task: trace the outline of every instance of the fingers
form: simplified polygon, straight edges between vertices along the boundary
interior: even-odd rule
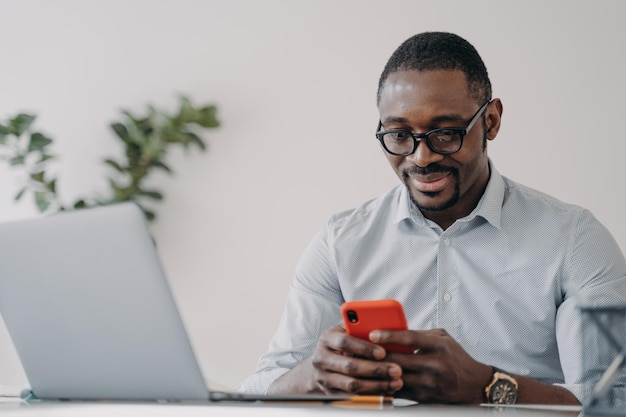
[[[334,351],[357,356],[363,358],[367,358],[375,360],[383,360],[386,354],[385,349],[378,345],[370,342],[347,335],[344,329],[339,326],[336,326],[323,333],[319,343]]]
[[[333,393],[342,392],[358,394],[378,394],[391,395],[403,387],[401,367],[397,364],[380,361],[385,357],[386,353],[384,349],[370,342],[361,340],[348,335],[338,326],[327,331],[323,334],[311,359],[314,382],[319,389],[326,393]]]
[[[313,366],[317,369],[326,372],[348,375],[357,378],[380,379],[400,379],[402,375],[402,370],[397,364],[386,362],[373,361],[350,356],[342,355],[332,352],[325,353],[321,352],[315,354],[312,359]]]
[[[370,341],[376,344],[397,344],[411,347],[414,350],[435,350],[442,345],[442,339],[451,338],[444,329],[431,329],[433,330],[415,331],[409,331],[375,330],[370,333]]]
[[[444,387],[431,375],[425,375],[419,378],[413,377],[406,380],[402,389],[396,392],[394,396],[400,398],[404,398],[419,402],[420,403],[455,402],[454,399],[446,398],[446,392]]]
[[[398,391],[403,387],[403,383],[402,379],[383,380],[378,380],[364,379],[338,373],[319,373],[320,378],[316,382],[318,386],[324,393],[329,394],[340,393],[386,395],[392,395]]]
[[[486,378],[486,365],[479,363],[466,352],[460,344],[443,329],[434,329],[421,331],[395,331],[377,330],[370,333],[370,340],[375,343],[409,346],[418,352],[414,354],[406,354],[390,352],[385,360],[395,363],[402,367],[403,373],[403,388],[397,392],[398,396],[412,399],[421,402],[478,402],[482,400],[484,386]]]

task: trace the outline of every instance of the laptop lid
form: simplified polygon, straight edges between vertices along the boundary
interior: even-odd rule
[[[171,293],[151,237],[139,207],[131,202],[116,205],[58,213],[50,216],[0,223],[0,310],[34,394],[37,398],[54,399],[193,400],[208,400],[209,394]]]

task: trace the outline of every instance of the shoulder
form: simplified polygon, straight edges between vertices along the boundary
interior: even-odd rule
[[[503,177],[505,185],[505,190],[502,208],[502,222],[503,228],[511,233],[521,234],[544,244],[552,240],[555,245],[562,245],[561,238],[568,244],[570,250],[582,240],[592,242],[603,247],[613,244],[614,239],[604,225],[587,209],[578,205],[565,202],[545,193]]]
[[[545,193],[512,180],[503,176],[505,191],[503,204],[503,208],[512,207],[516,207],[521,213],[532,216],[541,215],[571,215],[576,217],[585,214],[590,214],[588,210],[580,206],[562,201],[557,198]]]

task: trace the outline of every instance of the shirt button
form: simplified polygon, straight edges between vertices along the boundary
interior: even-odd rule
[[[450,246],[451,242],[449,238],[444,238],[443,242],[445,246]]]
[[[452,297],[451,296],[449,293],[445,293],[447,294],[444,294],[443,298],[446,302],[451,300]]]

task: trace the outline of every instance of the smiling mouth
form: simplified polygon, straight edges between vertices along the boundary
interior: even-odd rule
[[[453,177],[451,171],[447,171],[445,172],[438,172],[425,175],[414,174],[408,176],[409,181],[417,191],[429,194],[441,192],[443,190],[449,185]]]

